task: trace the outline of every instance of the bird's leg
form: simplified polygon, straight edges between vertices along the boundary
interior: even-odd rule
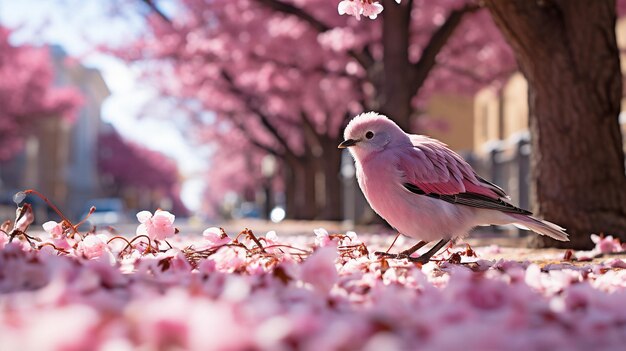
[[[398,259],[409,258],[411,254],[412,254],[427,244],[427,242],[423,241],[419,241],[417,244],[406,250],[400,252],[397,256]]]
[[[394,246],[398,238],[400,237],[401,233],[398,233],[390,245],[385,252],[377,251],[373,253],[377,256],[383,256],[391,258],[395,258],[395,254],[391,254],[389,253],[390,249]]]
[[[449,239],[442,239],[434,245],[429,251],[420,256],[416,258],[407,257],[412,262],[417,262],[425,264],[425,263],[429,262],[430,258],[435,254],[451,240]]]
[[[388,258],[396,259],[402,259],[407,258],[412,254],[422,247],[428,243],[424,241],[419,241],[417,244],[406,250],[402,251],[401,252],[397,254],[393,254],[386,252],[375,252],[375,255],[380,256],[384,256]]]

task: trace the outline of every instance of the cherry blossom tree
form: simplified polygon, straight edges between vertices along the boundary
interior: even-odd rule
[[[99,144],[98,165],[100,176],[106,184],[106,188],[117,196],[121,196],[124,190],[135,189],[140,193],[151,194],[156,193],[161,198],[168,198],[171,202],[172,212],[183,216],[188,212],[180,199],[180,188],[179,173],[175,161],[161,153],[123,139],[117,132],[110,132],[99,135]],[[148,203],[146,206],[159,207],[158,203]],[[152,201],[157,199],[149,199]]]
[[[24,45],[17,46],[10,43],[11,30],[0,26],[0,161],[9,159],[22,149],[25,136],[29,135],[31,127],[41,118],[62,117],[72,119],[81,101],[80,95],[75,89],[55,87],[53,85],[53,72],[48,49]]]

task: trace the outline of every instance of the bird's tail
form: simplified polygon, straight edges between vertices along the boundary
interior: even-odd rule
[[[563,241],[569,241],[568,235],[565,231],[565,229],[555,224],[548,221],[538,219],[534,217],[528,215],[514,214],[507,214],[516,220],[512,224],[519,228],[533,231],[539,234],[543,235],[548,236],[556,240]]]

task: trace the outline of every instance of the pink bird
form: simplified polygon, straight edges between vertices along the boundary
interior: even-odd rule
[[[407,134],[396,124],[385,116],[370,111],[355,117],[344,130],[344,141],[337,147],[348,148],[355,160],[359,185],[371,207],[392,226],[402,234],[420,240],[415,246],[398,254],[386,254],[393,258],[406,258],[418,262],[426,262],[452,239],[464,236],[474,227],[484,225],[502,225],[509,224],[563,241],[570,241],[564,229],[550,222],[532,217],[532,213],[512,205],[503,189],[479,176],[466,161],[440,141],[425,136]],[[439,240],[428,252],[417,258],[409,256],[428,242]]]

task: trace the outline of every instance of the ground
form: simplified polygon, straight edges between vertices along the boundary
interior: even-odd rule
[[[424,266],[403,260],[380,259],[372,252],[387,249],[394,235],[372,232],[373,228],[361,228],[363,232],[303,228],[283,235],[249,221],[251,231],[208,229],[202,233],[173,233],[173,222],[158,222],[159,213],[142,218],[146,234],[135,238],[117,237],[110,233],[85,235],[60,224],[48,224],[42,242],[18,240],[8,243],[6,234],[0,243],[0,349],[13,350],[120,350],[141,348],[148,350],[337,350],[476,349],[485,350],[520,349],[622,349],[626,338],[626,268],[621,243],[609,238],[594,237],[597,247],[591,252],[570,252],[563,250],[533,250],[517,247],[520,239],[474,238],[456,244]],[[413,241],[401,238],[392,251],[410,247]]]

